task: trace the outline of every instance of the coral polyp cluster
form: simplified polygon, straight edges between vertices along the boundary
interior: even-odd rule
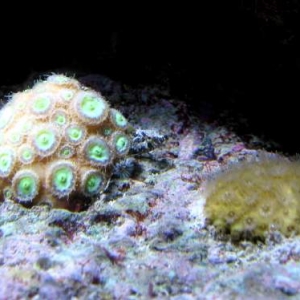
[[[53,74],[44,81],[36,83],[33,88],[12,95],[10,101],[0,110],[0,200],[11,199],[26,206],[30,206],[43,202],[49,203],[54,207],[59,207],[72,209],[76,206],[85,206],[89,198],[96,196],[104,190],[110,178],[114,164],[128,153],[131,141],[128,132],[128,123],[125,117],[117,110],[109,107],[108,103],[101,94],[83,86],[77,80],[61,75]]]
[[[207,182],[205,188],[206,197],[205,212],[208,223],[214,225],[220,232],[229,232],[234,239],[247,238],[253,239],[254,238],[264,239],[267,232],[271,230],[277,230],[286,236],[300,233],[300,161],[290,161],[281,157],[264,158],[259,161],[240,164],[219,174],[213,179]]]

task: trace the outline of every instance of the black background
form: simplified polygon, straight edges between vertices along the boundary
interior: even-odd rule
[[[169,85],[173,96],[188,102],[196,112],[209,104],[216,116],[224,110],[230,110],[233,118],[242,115],[248,120],[251,132],[273,139],[282,146],[283,151],[294,153],[300,152],[300,111],[298,107],[300,100],[300,58],[298,29],[299,25],[299,1],[239,1],[220,4],[215,2],[205,6],[201,2],[194,5],[184,4],[155,5],[146,2],[140,7],[115,4],[105,9],[99,1],[95,7],[82,3],[76,8],[70,5],[68,10],[62,10],[55,6],[47,7],[49,3],[29,15],[25,14],[20,18],[8,11],[2,11],[3,16],[10,17],[1,22],[0,86],[3,93],[7,93],[11,86],[20,84],[28,79],[32,73],[49,72],[65,69],[77,74],[82,73],[100,73],[127,84],[135,85],[156,83]]]

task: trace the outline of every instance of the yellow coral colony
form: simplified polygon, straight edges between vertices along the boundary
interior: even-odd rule
[[[300,163],[289,161],[283,158],[275,158],[269,159],[265,158],[260,161],[249,163],[242,163],[230,169],[219,174],[213,179],[207,182],[204,189],[206,198],[205,211],[208,224],[212,224],[219,230],[223,232],[229,232],[233,238],[259,238],[264,239],[265,233],[270,230],[277,230],[287,236],[300,233]]]
[[[85,87],[81,86],[79,82],[63,75],[51,75],[44,81],[36,83],[32,89],[12,95],[11,100],[0,110],[0,200],[11,199],[24,205],[29,206],[43,202],[49,203],[56,207],[74,209],[78,206],[83,207],[91,199],[104,190],[111,175],[113,165],[119,159],[127,154],[130,146],[130,139],[126,133],[128,125],[126,118],[118,111],[111,108],[101,94]]]

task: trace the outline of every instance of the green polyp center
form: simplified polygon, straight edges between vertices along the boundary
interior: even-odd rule
[[[10,151],[5,151],[1,153],[0,154],[0,174],[6,174],[10,172],[12,166],[12,162],[13,158],[11,153],[8,152]]]
[[[10,158],[8,154],[3,154],[1,155],[0,156],[0,164],[2,169],[8,168],[6,167],[9,166],[10,162]]]
[[[46,112],[49,108],[51,103],[50,99],[47,97],[41,97],[36,99],[33,104],[33,111],[37,113],[42,113]]]
[[[72,170],[68,167],[61,167],[56,170],[55,171],[53,175],[53,183],[55,187],[55,189],[61,192],[67,191],[72,187],[73,183],[73,174]]]
[[[63,149],[62,151],[62,155],[65,156],[71,155],[69,154],[71,153],[70,149]]]
[[[17,185],[17,195],[22,198],[32,198],[35,196],[36,190],[36,183],[35,179],[31,176],[30,175],[26,175],[20,179]]]
[[[71,100],[74,95],[74,92],[67,90],[65,91],[63,91],[62,96],[63,100],[67,101]]]
[[[93,174],[88,175],[87,179],[86,180],[85,188],[85,192],[91,195],[97,193],[100,188],[102,184],[103,180],[101,176],[101,175],[93,173]]]
[[[68,133],[70,140],[75,142],[79,141],[82,137],[83,133],[83,130],[79,127],[72,127],[68,129]]]
[[[57,113],[59,114],[55,115],[55,119],[54,121],[57,125],[62,126],[66,124],[67,120],[66,115],[63,113]]]
[[[71,157],[73,153],[73,149],[68,146],[65,146],[65,147],[61,149],[60,154],[61,157],[67,158]]]
[[[26,161],[30,161],[32,159],[33,155],[32,151],[29,149],[24,149],[21,154],[23,160]]]
[[[112,131],[112,129],[110,128],[105,128],[103,133],[104,133],[105,136],[107,136],[111,135]]]
[[[118,152],[123,152],[127,149],[128,143],[128,139],[126,137],[122,136],[121,136],[117,138],[116,143],[116,148]]]
[[[21,139],[21,135],[20,134],[15,132],[16,133],[12,133],[9,138],[11,142],[12,143],[14,144],[19,143]]]
[[[81,100],[80,106],[81,112],[85,117],[93,119],[97,119],[97,118],[101,117],[101,116],[105,110],[105,105],[104,101],[100,98],[95,96],[85,95]]]
[[[109,160],[109,151],[105,144],[95,142],[95,143],[90,144],[88,148],[88,158],[96,162],[103,162],[103,163]]]
[[[36,140],[36,145],[38,149],[43,151],[47,151],[51,149],[55,143],[55,133],[50,130],[45,129],[40,131],[39,131],[36,137],[35,142]]]
[[[5,199],[7,200],[11,199],[13,194],[11,188],[8,188],[8,187],[4,189],[3,194]]]
[[[126,119],[121,113],[117,112],[116,112],[115,116],[116,124],[121,127],[123,127],[127,125],[127,121]]]

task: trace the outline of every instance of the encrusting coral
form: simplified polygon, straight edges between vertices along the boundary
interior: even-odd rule
[[[258,161],[237,164],[236,166],[218,174],[212,179],[207,181],[204,187],[206,199],[205,210],[205,214],[207,218],[207,223],[215,226],[218,231],[231,233],[230,234],[235,241],[241,238],[252,238],[264,239],[267,231],[277,230],[286,236],[300,233],[300,161],[290,161],[282,157],[274,157],[272,158],[263,158]]]
[[[94,197],[104,190],[110,178],[114,164],[128,153],[130,146],[131,140],[128,134],[128,123],[125,117],[118,111],[109,107],[108,103],[101,94],[81,85],[77,80],[58,74],[50,75],[45,81],[37,82],[32,88],[12,95],[10,101],[4,106],[0,112],[0,200],[11,199],[26,206],[30,206],[40,203],[49,203],[54,207],[74,209],[79,206],[83,207]]]

